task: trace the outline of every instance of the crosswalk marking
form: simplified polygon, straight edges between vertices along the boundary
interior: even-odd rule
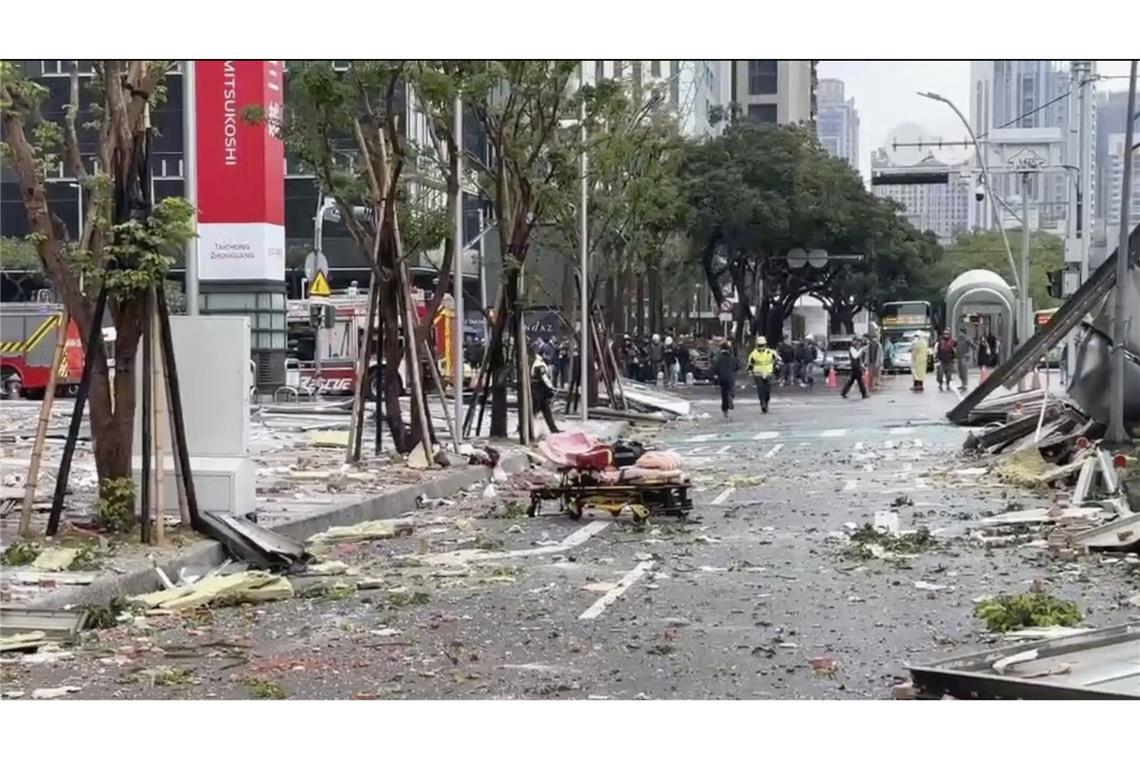
[[[857,480],[847,480],[843,489],[845,491],[854,491],[857,485]]]
[[[689,454],[693,455],[697,455],[701,452],[706,450],[709,447],[699,446],[692,449]]]
[[[888,435],[904,435],[909,434],[914,432],[914,428],[909,426],[901,427],[888,428]]]
[[[716,451],[715,454],[719,456],[722,456],[728,453],[732,445],[726,444]]]
[[[714,440],[718,435],[714,433],[712,434],[699,434],[686,439],[685,443],[702,443]]]
[[[752,439],[757,441],[762,440],[769,440],[777,438],[779,435],[779,431],[762,431],[755,434]]]
[[[847,434],[847,429],[827,429],[820,432],[820,437],[841,437]]]
[[[764,456],[767,458],[771,458],[783,447],[783,443],[778,443],[773,446]]]
[[[733,494],[736,489],[732,486],[727,487],[711,501],[711,504],[716,505],[722,504]]]
[[[864,442],[862,441],[857,441],[854,445],[855,450],[862,450],[864,446]]]

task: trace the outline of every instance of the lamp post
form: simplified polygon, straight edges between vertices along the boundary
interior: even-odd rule
[[[957,106],[947,98],[934,92],[917,92],[919,96],[946,104],[951,108],[966,129],[974,148],[984,184],[986,188],[986,194],[989,198],[991,209],[1000,230],[1009,263],[1018,293],[1018,298],[1021,304],[1019,311],[1019,320],[1025,320],[1028,282],[1023,288],[1018,268],[1014,262],[1009,241],[1004,228],[1000,221],[1000,214],[985,159],[977,138],[968,121]],[[1021,326],[1022,340],[1026,339],[1029,326],[1028,322],[1023,321]]]
[[[581,418],[583,422],[588,421],[588,398],[589,314],[588,263],[588,219],[587,215],[588,191],[587,178],[588,164],[585,99],[580,97],[579,124],[579,134],[581,151],[580,162],[580,252],[581,312],[580,383],[579,391]],[[579,92],[584,87],[584,63],[579,64]]]
[[[454,103],[454,126],[457,155],[456,168],[456,188],[454,201],[454,224],[453,239],[455,324],[453,338],[453,353],[452,360],[456,437],[456,446],[461,442],[463,413],[463,356],[464,334],[463,253],[464,249],[463,232],[463,191],[462,187],[463,167],[462,100],[457,92]]]
[[[194,220],[197,224],[197,169],[196,162],[197,146],[196,141],[195,76],[195,61],[191,60],[181,60],[183,93],[183,130],[184,150],[183,161],[184,195],[187,201],[194,209]],[[197,236],[193,235],[185,243],[184,286],[187,314],[193,316],[199,315],[199,273],[197,253]]]

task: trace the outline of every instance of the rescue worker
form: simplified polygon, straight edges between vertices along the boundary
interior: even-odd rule
[[[765,336],[757,336],[755,348],[748,357],[748,369],[754,380],[762,412],[767,414],[771,393],[771,380],[775,372],[778,359],[776,352],[769,348]]]
[[[551,433],[559,433],[551,407],[554,390],[549,368],[544,359],[540,350],[535,350],[531,371],[531,393],[534,413],[541,413]]]
[[[660,376],[663,380],[663,365],[664,351],[659,334],[653,334],[648,352],[650,364],[650,375],[647,382],[655,384]]]
[[[675,387],[679,370],[676,349],[674,345],[674,341],[671,336],[667,336],[664,340],[663,360],[664,366],[664,379],[666,387]]]
[[[943,332],[936,345],[935,357],[937,365],[937,379],[940,391],[950,389],[957,356],[957,346],[951,335],[951,331],[947,328]]]
[[[929,345],[925,333],[920,332],[914,338],[911,351],[911,372],[913,380],[912,390],[918,392],[924,392],[924,380],[927,369],[927,363],[929,351]]]
[[[731,341],[726,340],[722,344],[714,365],[714,374],[721,393],[721,406],[724,419],[729,420],[729,410],[733,408],[734,383],[736,374],[739,369],[739,362],[734,352]]]

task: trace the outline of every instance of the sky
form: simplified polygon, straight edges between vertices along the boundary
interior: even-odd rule
[[[952,110],[944,104],[917,96],[917,91],[931,91],[950,98],[969,119],[970,61],[856,61],[822,60],[818,68],[818,77],[844,80],[846,98],[854,98],[861,124],[859,138],[859,168],[865,178],[870,177],[870,152],[887,143],[890,132],[901,123],[912,122],[923,127],[924,136],[939,137],[949,140],[967,140],[967,134]],[[1106,76],[1128,76],[1128,61],[1097,61],[1097,73]],[[1097,89],[1123,89],[1127,87],[1127,78],[1099,81]],[[964,158],[969,154],[962,152],[959,157]]]

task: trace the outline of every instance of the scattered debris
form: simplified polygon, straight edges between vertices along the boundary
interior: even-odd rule
[[[244,682],[248,690],[251,699],[262,700],[281,700],[286,698],[285,690],[276,682],[253,678],[247,678]]]
[[[315,545],[370,541],[387,539],[402,535],[410,535],[414,529],[413,523],[409,520],[372,520],[349,526],[336,526],[314,535],[309,538],[307,543]]]
[[[131,598],[131,602],[145,608],[178,611],[210,605],[219,605],[271,601],[289,598],[294,595],[294,589],[288,579],[260,571],[248,571],[231,575],[208,577],[186,586],[163,590]]]
[[[40,688],[32,690],[31,697],[34,700],[43,700],[52,699],[81,691],[81,687],[77,686],[63,686],[52,688]]]

